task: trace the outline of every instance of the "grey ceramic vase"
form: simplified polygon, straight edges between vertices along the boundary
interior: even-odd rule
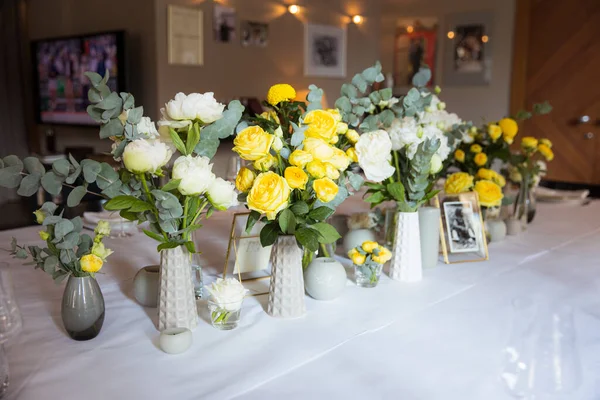
[[[342,264],[332,258],[326,257],[318,257],[311,262],[304,271],[304,280],[306,292],[312,297],[317,300],[332,300],[340,297],[346,285],[347,278],[346,271]]]
[[[63,295],[61,313],[64,327],[71,338],[80,341],[94,339],[99,333],[103,324],[105,313],[105,305],[103,296],[100,288],[96,280],[92,276],[80,277],[69,276]]]

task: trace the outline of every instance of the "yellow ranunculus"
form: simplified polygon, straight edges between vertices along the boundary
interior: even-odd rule
[[[291,85],[287,84],[277,84],[270,87],[267,96],[267,101],[270,105],[274,106],[284,101],[288,101],[294,99],[296,96],[296,91]]]
[[[339,142],[339,138],[337,135],[335,136],[331,139],[329,143],[333,145],[337,144]]]
[[[268,133],[259,126],[251,126],[244,129],[235,137],[233,151],[239,154],[242,159],[251,161],[255,161],[268,155],[272,144],[275,138],[275,136]]]
[[[543,139],[539,139],[539,144],[543,144],[550,148],[552,148],[553,144],[552,143],[549,139],[545,138],[541,138]]]
[[[308,152],[304,150],[295,150],[290,154],[288,162],[289,161],[291,165],[296,166],[300,168],[305,168],[306,164],[313,160],[313,156]]]
[[[308,181],[308,176],[300,167],[291,166],[286,168],[284,172],[284,176],[290,188],[295,189],[300,189],[304,190]]]
[[[379,254],[377,255],[373,255],[372,258],[374,262],[380,264],[384,264],[392,258],[392,254],[391,251],[386,248],[382,246],[379,246]]]
[[[81,269],[85,272],[94,273],[98,271],[102,268],[103,264],[103,260],[99,257],[93,254],[88,254],[81,257],[80,262]]]
[[[308,152],[312,155],[314,160],[317,160],[323,162],[330,162],[330,160],[334,155],[334,148],[325,141],[321,139],[317,138],[307,137],[303,142],[304,147],[303,149]]]
[[[488,127],[488,134],[490,137],[494,142],[501,137],[503,133],[502,129],[499,125],[495,124],[489,124]]]
[[[313,160],[306,165],[306,169],[309,174],[314,178],[322,178],[326,176],[326,169],[325,164],[317,160]]]
[[[353,253],[351,257],[350,257],[352,261],[355,265],[363,265],[366,260],[366,256],[362,254],[361,255],[358,251],[354,253]]]
[[[331,164],[327,162],[328,163],[323,163],[325,167],[325,176],[333,180],[337,180],[340,176],[340,172]]]
[[[242,167],[239,171],[235,181],[235,185],[238,190],[243,193],[248,192],[251,188],[253,184],[254,180],[256,176],[254,172],[246,167]]]
[[[339,135],[341,135],[345,134],[348,130],[349,129],[347,124],[343,122],[338,122],[337,125],[336,133]]]
[[[289,204],[289,199],[291,190],[286,180],[283,177],[271,171],[259,174],[256,178],[247,198],[247,204],[250,209],[266,215],[268,220],[274,220],[278,212],[286,208]]]
[[[345,134],[346,137],[351,144],[354,144],[359,140],[360,136],[357,131],[353,129],[349,129]]]
[[[44,211],[43,211],[40,209],[39,209],[32,213],[35,215],[36,221],[38,224],[42,224],[44,221],[46,217]]]
[[[358,161],[358,157],[356,151],[354,147],[351,147],[346,150],[346,154],[351,161],[357,163]]]
[[[256,170],[263,171],[268,171],[277,161],[277,160],[273,155],[269,154],[265,156],[255,161],[254,161],[253,165]]]
[[[463,150],[459,149],[458,148],[455,152],[454,157],[458,162],[464,162],[465,158],[465,154]]]
[[[446,193],[451,194],[456,194],[466,192],[470,190],[473,185],[474,177],[464,172],[458,172],[449,176],[446,180],[444,189]]]
[[[377,242],[373,241],[366,241],[362,243],[362,246],[361,246],[364,251],[368,253],[372,253],[374,249],[380,248]]]
[[[487,207],[491,207],[500,206],[502,201],[503,195],[502,191],[499,185],[491,181],[487,180],[481,180],[475,183],[475,190],[478,194],[479,199],[479,203],[483,206]]]
[[[482,152],[482,147],[478,144],[474,144],[470,146],[470,151],[477,154]]]
[[[331,164],[340,171],[345,171],[348,167],[351,161],[350,159],[344,151],[338,148],[333,148],[333,154],[331,158],[327,160],[322,160]]]
[[[49,239],[50,235],[48,232],[44,231],[39,231],[39,235],[42,240],[47,241]]]
[[[475,164],[478,166],[483,166],[487,163],[488,159],[487,155],[484,153],[479,153],[475,155],[474,160]]]
[[[521,146],[525,149],[536,149],[538,145],[538,140],[534,137],[529,136],[527,137],[523,137],[521,142]]]
[[[356,248],[352,248],[347,254],[350,259],[351,259],[354,254],[358,253],[358,250]]]
[[[336,134],[337,130],[337,122],[333,115],[324,110],[314,110],[309,112],[308,112],[304,118],[303,123],[308,126],[305,132],[305,136],[308,138],[319,138],[324,140],[329,143]]]
[[[509,118],[502,118],[498,123],[498,124],[502,130],[503,137],[506,142],[510,144],[514,139],[518,132],[518,126],[517,122],[513,119]]]
[[[332,115],[336,121],[336,122],[340,122],[342,121],[342,117],[339,110],[337,108],[335,109],[327,109],[326,111]]]
[[[276,124],[280,124],[280,120],[277,114],[274,110],[268,110],[270,111],[266,111],[260,114],[260,117],[278,123]]]
[[[544,156],[547,161],[552,161],[554,157],[554,154],[551,148],[547,145],[541,142],[538,146],[538,151]]]
[[[484,168],[480,168],[475,176],[479,179],[488,180],[490,180],[496,183],[502,187],[505,186],[506,182],[505,177],[493,170]]]
[[[330,179],[325,177],[325,178],[316,179],[313,183],[313,188],[318,199],[319,200],[324,203],[327,203],[333,200],[336,196],[339,190],[339,188],[335,182]]]

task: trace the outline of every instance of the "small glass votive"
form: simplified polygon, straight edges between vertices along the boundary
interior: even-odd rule
[[[243,299],[235,302],[224,303],[222,302],[218,302],[213,298],[211,297],[208,302],[208,306],[211,318],[211,322],[214,327],[221,330],[231,330],[237,327],[240,317]]]
[[[196,264],[192,265],[192,279],[194,288],[194,292],[196,299],[201,299],[203,296],[203,282],[202,267],[199,265],[194,265]]]
[[[368,288],[372,288],[377,286],[380,277],[382,272],[383,266],[382,264],[376,264],[375,266],[363,265],[358,265],[354,264],[355,280],[357,286]]]

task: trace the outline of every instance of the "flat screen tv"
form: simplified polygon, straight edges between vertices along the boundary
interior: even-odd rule
[[[53,124],[82,125],[97,125],[85,111],[89,103],[87,95],[90,84],[84,73],[88,71],[94,71],[103,76],[109,70],[110,77],[108,84],[111,90],[119,92],[126,90],[125,83],[125,64],[124,31],[118,31],[42,40],[32,42],[32,57],[34,61],[34,73],[35,91],[34,98],[37,104],[38,123]]]

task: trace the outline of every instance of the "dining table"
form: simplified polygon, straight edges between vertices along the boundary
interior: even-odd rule
[[[376,288],[362,288],[353,283],[352,263],[342,255],[337,257],[345,267],[349,277],[342,296],[332,301],[319,301],[306,296],[306,315],[297,319],[277,319],[266,314],[267,294],[246,297],[238,327],[227,332],[212,327],[205,298],[197,300],[199,319],[190,350],[173,356],[160,350],[156,308],[139,306],[133,295],[133,278],[141,267],[160,263],[155,241],[141,233],[105,239],[106,247],[115,250],[97,276],[106,304],[105,319],[100,335],[89,341],[72,341],[61,324],[61,299],[65,284],[56,284],[47,274],[2,251],[0,262],[8,262],[23,323],[21,332],[5,344],[10,370],[10,385],[4,398],[21,400],[190,399],[327,399],[487,400],[523,398],[511,388],[516,377],[506,369],[515,353],[540,343],[523,340],[517,346],[513,340],[526,330],[520,302],[527,301],[546,313],[550,324],[540,330],[550,338],[547,347],[542,346],[539,353],[551,357],[553,377],[540,377],[540,368],[526,379],[550,380],[557,397],[534,398],[600,399],[600,202],[594,200],[585,205],[538,203],[536,216],[526,231],[489,244],[489,261],[445,264],[442,257],[436,267],[424,269],[422,281],[406,283],[393,280],[384,274]],[[238,209],[213,214],[196,237],[206,285],[223,274],[233,215]],[[0,232],[0,248],[8,248],[13,236],[22,245],[42,245],[38,225]],[[341,204],[339,215],[367,211],[369,206],[356,196]]]

